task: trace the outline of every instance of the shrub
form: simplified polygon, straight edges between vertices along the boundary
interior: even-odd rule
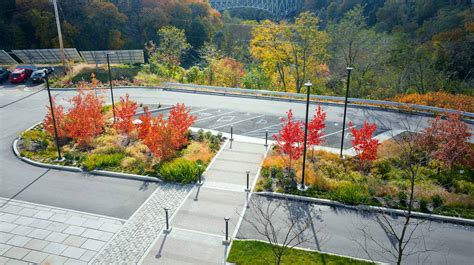
[[[421,200],[420,198],[419,205],[420,211],[425,212],[429,212],[428,207],[428,203],[426,199],[422,198]]]
[[[271,178],[267,178],[264,182],[263,188],[268,191],[271,191],[273,186],[273,182]]]
[[[143,173],[144,169],[144,162],[141,160],[134,157],[126,157],[121,161],[121,165],[122,167],[131,171],[134,173]]]
[[[434,208],[438,208],[442,206],[443,202],[443,201],[442,197],[438,194],[434,195],[433,195],[431,199],[433,204],[433,206]]]
[[[88,170],[98,169],[102,169],[108,167],[115,167],[120,165],[123,158],[124,158],[124,154],[122,153],[116,153],[112,154],[92,154],[86,157],[85,161],[83,163],[84,167]]]
[[[398,95],[394,98],[392,100],[399,102],[415,104],[433,106],[444,108],[459,109],[470,112],[474,112],[474,97],[466,95],[451,94],[444,92],[429,92],[431,93],[421,94],[416,93],[410,94],[404,94]]]
[[[183,158],[187,159],[187,160],[195,162],[200,161],[205,164],[208,164],[211,160],[213,156],[213,154],[209,147],[206,143],[202,142],[192,142],[191,144],[187,146],[187,148],[183,150]]]
[[[39,150],[43,150],[47,148],[50,142],[50,141],[46,132],[42,130],[36,129],[32,129],[34,130],[29,130],[24,132],[21,134],[22,144],[27,150],[32,151]]]
[[[335,199],[341,201],[345,203],[357,205],[355,204],[361,204],[368,203],[369,199],[366,192],[364,188],[363,188],[359,185],[355,185],[351,183],[346,183],[344,184],[339,186],[334,193]]]
[[[165,180],[183,183],[184,184],[190,183],[196,181],[198,176],[199,172],[198,164],[195,162],[187,160],[183,158],[178,158],[168,162],[164,162],[158,169],[158,172]]]
[[[406,193],[402,191],[401,190],[398,194],[399,201],[401,206],[406,207],[407,205],[407,203],[408,197]]]

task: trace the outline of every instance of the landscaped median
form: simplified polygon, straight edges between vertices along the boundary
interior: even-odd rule
[[[367,123],[360,129],[350,128],[353,139],[353,145],[357,156],[342,158],[338,155],[322,151],[311,151],[311,145],[322,139],[322,126],[308,126],[309,141],[305,173],[305,184],[308,188],[303,191],[299,188],[302,177],[302,125],[293,120],[290,111],[288,118],[283,120],[282,129],[276,138],[277,142],[264,161],[260,176],[255,188],[257,192],[265,191],[322,199],[346,205],[368,205],[400,210],[400,214],[416,211],[431,215],[440,215],[461,218],[474,219],[474,144],[467,142],[471,134],[466,124],[461,121],[459,114],[449,114],[446,119],[436,118],[426,130],[415,133],[406,132],[380,144],[372,136],[375,126]],[[324,124],[324,119],[318,118],[325,113],[316,113],[312,123]]]
[[[72,106],[67,111],[61,106],[54,103],[53,107],[56,126],[54,124],[50,109],[43,122],[23,132],[15,143],[14,149],[22,157],[27,158],[29,162],[44,166],[51,165],[62,169],[78,171],[89,171],[93,173],[111,176],[143,176],[148,179],[152,178],[182,183],[191,183],[196,181],[198,177],[205,169],[224,141],[222,135],[214,135],[209,132],[200,131],[193,133],[189,130],[196,118],[189,114],[189,109],[182,104],[178,104],[170,108],[170,113],[166,119],[163,114],[154,116],[146,109],[139,119],[135,119],[138,104],[129,99],[128,95],[115,105],[115,116],[111,106],[104,106],[104,100],[93,90],[83,87],[71,101]],[[62,159],[58,159],[58,155],[55,138],[57,133]]]
[[[247,240],[234,240],[227,260],[228,262],[241,265],[250,264],[273,264],[271,263],[280,264],[299,264],[316,265],[323,264],[327,265],[346,264],[374,264],[370,262],[339,256],[296,248],[287,249],[281,259],[280,263],[275,262],[275,256],[272,250],[272,246],[269,244],[261,241]]]

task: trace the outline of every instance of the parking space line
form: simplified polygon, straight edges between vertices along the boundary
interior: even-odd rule
[[[337,134],[342,132],[342,130],[338,130],[338,131],[328,134],[326,134],[322,136],[321,135],[321,139],[332,135]],[[349,127],[344,130],[346,131],[352,127]],[[355,128],[358,126],[352,126]]]
[[[189,112],[189,114],[197,113],[203,111],[210,109],[208,108],[205,108],[201,109]]]
[[[237,121],[227,124],[214,127],[210,128],[213,129],[217,129],[228,126],[243,122],[258,118],[262,117],[265,115],[260,115],[258,116],[257,116],[249,118],[242,120]]]
[[[229,114],[234,113],[234,111],[229,111],[231,112],[227,112],[222,114],[216,115],[209,117],[204,118],[196,120],[196,122],[197,122],[213,118],[226,115]]]
[[[280,126],[280,124],[276,124],[269,126],[254,130],[247,132],[242,135],[245,135],[250,134],[256,132],[267,129],[277,126]]]

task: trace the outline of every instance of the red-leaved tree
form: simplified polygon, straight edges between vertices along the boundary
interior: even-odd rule
[[[280,154],[284,154],[284,157],[287,163],[288,170],[291,170],[292,161],[300,158],[303,152],[303,141],[304,135],[302,122],[294,120],[291,108],[287,113],[287,118],[281,118],[281,125],[282,127],[278,134],[273,135],[273,138],[277,141],[278,150]]]
[[[133,119],[136,112],[138,106],[137,103],[129,99],[129,95],[127,93],[125,99],[122,97],[120,97],[120,105],[119,103],[115,110],[116,116],[116,120],[114,124],[114,128],[116,128],[118,132],[125,134],[129,136],[131,132],[136,128],[133,123]]]
[[[315,113],[312,119],[308,124],[307,146],[312,148],[312,158],[314,161],[314,146],[322,144],[324,140],[322,139],[323,135],[324,135],[322,131],[325,129],[326,112],[322,110],[320,106],[318,106],[318,108]]]
[[[89,144],[93,138],[103,132],[105,121],[103,113],[101,112],[104,102],[104,100],[97,95],[94,91],[84,89],[80,89],[78,94],[71,99],[72,106],[68,112],[65,124],[65,128],[69,137],[77,141],[78,144],[83,146]]]
[[[53,108],[55,118],[58,137],[60,140],[66,138],[67,136],[67,132],[65,128],[65,124],[66,116],[64,109],[62,105],[57,105],[55,101],[55,98],[52,98]],[[47,115],[44,117],[43,121],[43,125],[46,131],[53,137],[55,137],[55,133],[54,128],[53,121],[51,113],[51,107],[49,106],[47,107],[48,111]]]
[[[349,122],[350,129],[353,137],[352,143],[357,155],[357,157],[363,166],[366,166],[369,161],[374,161],[377,157],[377,149],[379,144],[378,140],[373,138],[373,134],[377,128],[376,124],[370,124],[366,121],[361,129],[357,129],[354,127],[352,122]]]
[[[163,161],[167,160],[173,157],[176,151],[188,142],[187,135],[189,128],[197,118],[190,115],[184,104],[178,104],[172,108],[169,115],[168,120],[165,120],[163,114],[153,118],[146,108],[145,110],[145,114],[140,116],[140,120],[141,122],[138,127],[138,133],[139,137],[143,142],[157,158]]]
[[[449,114],[446,114],[447,119],[445,120],[441,119],[441,116],[437,116],[434,120],[430,122],[430,126],[425,129],[422,134],[420,144],[424,149],[428,151],[431,157],[443,163],[451,168],[456,164],[460,164],[473,166],[474,157],[474,153],[468,141],[472,134],[467,124],[462,121],[460,113],[453,113]]]
[[[173,107],[170,111],[170,113],[168,117],[168,121],[169,125],[173,131],[173,142],[176,149],[178,149],[187,144],[188,140],[188,130],[196,120],[198,118],[189,114],[190,109],[185,107],[184,103],[179,103]]]

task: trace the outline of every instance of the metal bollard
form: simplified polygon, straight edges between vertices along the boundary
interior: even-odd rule
[[[233,138],[233,128],[231,125],[230,130],[231,136],[229,140],[230,140],[229,150],[230,149],[232,149],[232,144],[234,139]]]
[[[200,185],[202,185],[203,184],[202,179],[202,170],[201,172],[202,168],[202,165],[200,164],[198,164],[199,175],[199,179],[197,184]]]
[[[265,145],[263,146],[268,147],[268,130],[266,130],[265,133]]]
[[[224,219],[225,221],[225,240],[222,242],[225,244],[229,244],[230,242],[228,232],[228,223],[230,219],[231,218],[226,216]]]
[[[164,232],[167,233],[171,232],[171,228],[169,226],[169,210],[168,208],[164,208],[165,212],[166,222],[166,230],[165,228]]]
[[[246,208],[249,208],[249,201],[250,193],[249,182],[249,178],[250,170],[247,170],[246,172],[247,176],[246,183],[246,189],[244,190],[246,193]]]

